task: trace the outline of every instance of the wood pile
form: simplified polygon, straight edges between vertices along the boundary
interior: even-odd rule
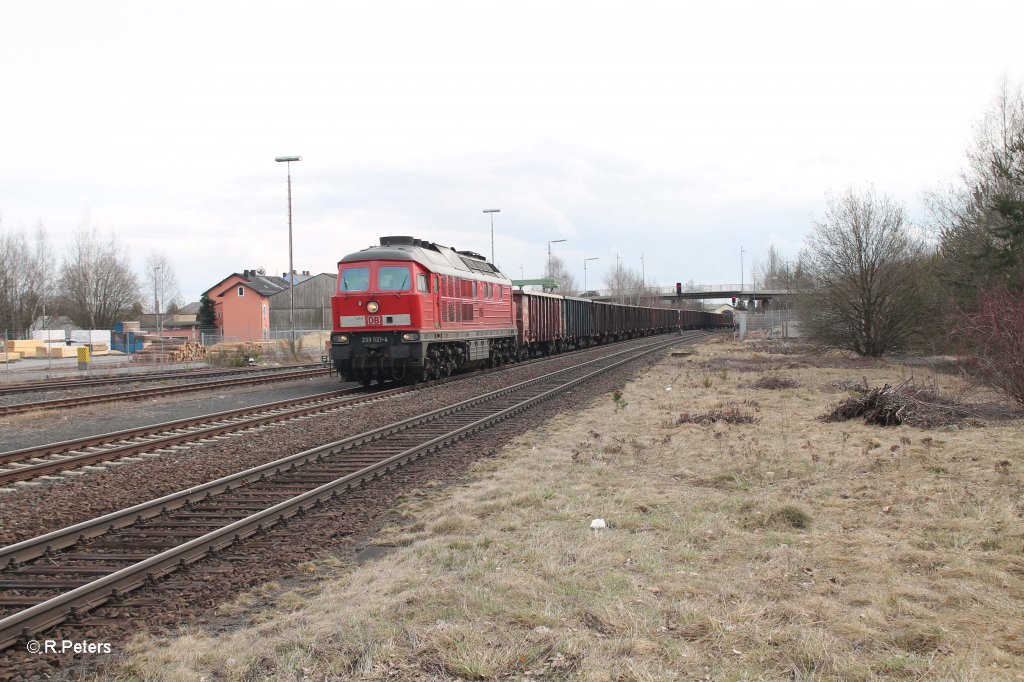
[[[44,341],[40,340],[6,340],[5,345],[6,351],[13,351],[21,353],[25,357],[35,357],[37,353],[37,349],[43,349],[46,345]]]
[[[205,360],[207,354],[206,347],[201,344],[177,339],[164,339],[162,343],[158,340],[153,340],[141,350],[132,354],[132,362],[149,363],[192,362]]]
[[[0,363],[4,363],[13,362],[20,360],[22,356],[21,352],[15,351],[0,351]]]
[[[91,344],[86,344],[90,349],[91,356],[98,356],[109,355],[110,351],[109,345],[105,343],[89,343]]]
[[[49,358],[77,358],[77,347],[64,345],[54,345],[49,348]],[[45,353],[42,357],[46,357]]]

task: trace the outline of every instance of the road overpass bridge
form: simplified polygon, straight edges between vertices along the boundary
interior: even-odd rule
[[[674,301],[689,300],[726,300],[730,301],[735,298],[739,301],[769,301],[775,298],[791,295],[791,291],[787,289],[765,288],[760,288],[746,284],[723,284],[721,285],[683,285],[676,287],[648,287],[646,291],[648,296],[656,296],[661,302],[670,304]],[[588,297],[600,301],[619,302],[621,297],[613,294],[607,290],[588,291]]]

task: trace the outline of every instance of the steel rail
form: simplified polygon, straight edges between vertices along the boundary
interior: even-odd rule
[[[458,375],[427,384],[372,391],[363,397],[346,400],[342,398],[353,393],[363,394],[367,389],[351,388],[299,398],[263,404],[140,427],[26,448],[0,453],[0,466],[25,462],[106,445],[114,445],[103,450],[86,452],[0,471],[0,486],[94,464],[104,462],[242,430],[266,424],[289,420],[308,414],[327,411],[366,400],[383,398],[417,389],[463,378],[468,375]],[[255,416],[267,412],[273,413],[262,417]],[[210,424],[205,428],[195,428],[203,424]],[[485,371],[501,371],[501,367]],[[149,438],[158,434],[169,434],[154,438]],[[290,409],[304,404],[308,407]],[[149,439],[138,443],[141,438]]]
[[[550,376],[569,371],[635,350],[624,349],[610,356],[598,358],[493,391],[485,396],[468,399],[331,443],[285,457],[233,474],[87,521],[14,544],[0,549],[0,569],[41,556],[47,552],[66,548],[83,539],[98,537],[111,530],[119,529],[137,522],[203,499],[210,494],[217,494],[257,480],[270,473],[280,473],[282,467],[290,468],[327,454],[333,449],[343,449],[350,445],[360,445],[406,429],[417,424],[436,419],[479,402],[486,397],[495,397],[536,383]],[[670,345],[692,339],[681,337],[672,341]],[[656,343],[641,347],[643,349],[661,345]]]
[[[0,465],[12,464],[57,454],[61,454],[89,448],[191,428],[204,424],[212,424],[278,410],[286,410],[297,405],[310,404],[320,407],[325,402],[356,393],[364,395],[365,389],[353,387],[287,400],[261,404],[129,429],[62,441],[0,453]],[[123,447],[92,454],[123,453],[114,455],[118,457],[176,444],[185,440],[207,437],[206,430],[195,430],[185,434],[178,434],[174,437],[154,439],[141,443],[127,444]],[[230,425],[235,429],[249,428],[260,424],[252,421],[235,421]],[[304,413],[298,410],[279,414],[281,419],[287,419]],[[5,482],[5,471],[0,471],[0,483]],[[377,397],[381,392],[375,392],[366,395]],[[74,461],[73,456],[60,461]],[[208,435],[218,435],[225,431],[218,431]]]
[[[250,367],[227,369],[199,369],[188,371],[175,371],[138,374],[109,375],[101,377],[4,383],[0,382],[0,395],[68,389],[86,388],[111,384],[184,379],[197,379],[251,373],[272,373],[307,368],[323,367],[323,363],[303,363],[278,367]]]
[[[334,370],[324,368],[294,371],[277,374],[264,374],[260,376],[218,380],[113,393],[108,393],[74,398],[58,399],[0,406],[0,416],[36,411],[105,403],[148,397],[200,391],[219,388],[260,384],[315,377],[327,374]]]
[[[552,387],[526,399],[352,473],[322,485],[130,566],[0,620],[0,649],[8,647],[22,638],[58,624],[163,576],[310,508],[365,481],[381,477],[395,468],[424,456],[578,385],[597,375],[649,354],[687,340],[681,337],[623,351],[499,389],[488,394],[313,449],[258,467],[81,524],[0,550],[0,560],[23,561],[25,556],[18,553],[27,546],[33,546],[36,553],[43,544],[49,551],[78,542],[68,537],[94,537],[105,532],[94,533],[95,527],[110,522],[109,529],[134,513],[139,518],[150,518],[162,512],[168,502],[176,504],[197,495],[208,496],[215,489],[231,490],[231,484],[253,476],[257,480],[270,471],[292,470],[301,463],[322,459],[329,455],[384,436],[549,380],[558,375],[624,355],[628,356]]]
[[[178,433],[140,442],[126,442],[122,445],[95,452],[84,453],[0,471],[0,485],[26,480],[88,465],[112,460],[271,423],[293,419],[308,414],[326,411],[367,400],[374,400],[464,379],[472,375],[455,375],[428,383],[385,389],[368,389],[357,387],[243,408],[75,439],[0,453],[0,466],[19,463],[51,456],[184,429],[193,429],[185,433]],[[339,399],[354,393],[361,394],[357,399]],[[193,428],[204,423],[212,424],[208,428],[200,429]],[[253,416],[268,411],[274,412],[264,417]],[[309,404],[305,408],[289,409],[301,404]],[[239,420],[226,424],[214,424],[226,420]],[[490,368],[485,372],[500,371],[504,368]],[[238,419],[253,415],[242,422]],[[288,412],[276,412],[283,409]]]

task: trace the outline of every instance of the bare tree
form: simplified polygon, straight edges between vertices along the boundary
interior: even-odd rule
[[[606,274],[604,280],[605,286],[613,297],[621,303],[638,305],[643,295],[643,282],[640,273],[622,265],[622,261],[617,259],[615,268]]]
[[[178,289],[178,285],[173,267],[164,253],[153,251],[146,260],[146,281],[144,285],[148,292],[147,298],[153,305],[152,311],[156,313],[167,312],[172,305],[178,306],[180,294]]]
[[[55,265],[42,224],[38,224],[31,239],[23,232],[9,234],[0,231],[0,329],[24,331],[31,327],[39,316],[43,314],[52,297],[55,278]]]
[[[84,222],[75,235],[61,268],[61,289],[66,313],[78,324],[92,328],[109,328],[126,314],[140,300],[141,290],[138,279],[129,265],[127,256],[113,235],[104,243],[97,229],[88,227]]]
[[[770,245],[763,262],[759,268],[760,282],[761,286],[767,289],[786,289],[791,286],[793,275],[793,265],[782,257],[776,249],[774,245]]]
[[[551,255],[547,262],[544,273],[544,277],[557,280],[558,284],[557,293],[565,295],[576,295],[580,293],[578,284],[575,278],[566,267],[564,262],[558,255]]]
[[[770,245],[762,263],[755,270],[755,287],[779,291],[791,291],[794,285],[795,277],[795,265],[781,256],[774,245]],[[773,309],[789,309],[792,305],[791,296],[782,296],[771,299],[770,304]]]
[[[831,347],[850,350],[864,356],[876,356],[911,344],[922,330],[926,315],[920,314],[925,298],[926,251],[924,245],[910,233],[903,207],[888,197],[876,197],[873,192],[849,190],[840,196],[830,197],[824,218],[814,225],[803,260],[809,288],[801,298],[802,319],[809,336]]]

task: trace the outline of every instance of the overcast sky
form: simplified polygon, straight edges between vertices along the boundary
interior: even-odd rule
[[[147,254],[163,251],[173,264],[186,303],[230,273],[260,267],[280,275],[288,266],[286,167],[275,156],[302,155],[292,167],[295,268],[331,272],[343,255],[370,245],[383,235],[407,234],[490,256],[490,224],[482,209],[499,208],[494,221],[496,261],[509,276],[541,276],[549,239],[582,284],[585,257],[589,288],[597,288],[617,257],[656,284],[738,282],[742,245],[747,276],[771,244],[792,258],[829,193],[869,185],[904,202],[913,218],[924,219],[922,193],[956,180],[975,127],[1007,78],[1014,85],[1024,77],[1023,2],[846,2],[393,2],[5,2],[0,29],[0,228],[11,231],[43,225],[58,253],[84,223],[118,237],[141,275]]]

